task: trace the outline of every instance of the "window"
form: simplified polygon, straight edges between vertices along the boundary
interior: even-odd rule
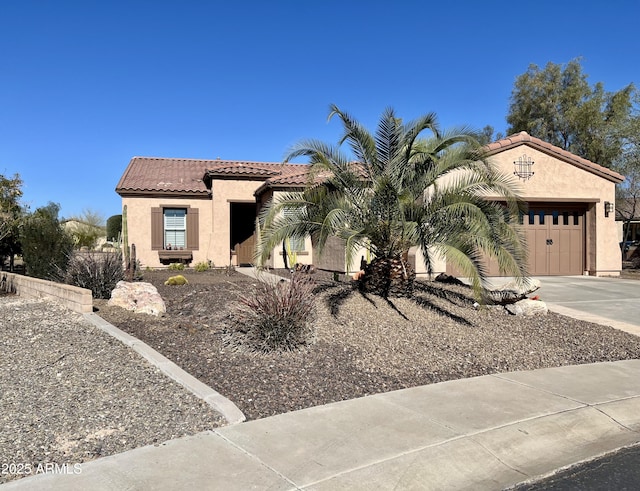
[[[178,249],[186,247],[186,209],[172,209],[166,208],[163,213],[164,217],[164,249]]]
[[[305,240],[302,238],[288,238],[287,241],[287,250],[290,252],[300,252],[305,250]]]
[[[180,250],[181,246],[186,251],[199,250],[199,216],[198,209],[189,206],[179,207],[174,205],[172,206],[162,206],[151,209],[151,246],[152,250],[167,250],[170,244],[172,250]]]
[[[289,252],[300,252],[305,250],[305,242],[304,238],[295,238],[291,237],[287,239],[286,244],[285,244]],[[284,209],[284,215],[288,217],[295,216],[296,210]]]

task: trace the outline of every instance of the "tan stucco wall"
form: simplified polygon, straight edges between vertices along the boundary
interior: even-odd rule
[[[230,218],[231,216],[231,202],[255,203],[254,191],[264,182],[255,180],[214,180],[212,183],[212,194],[213,220],[211,226],[207,228],[212,232],[210,239],[211,243],[211,258],[217,267],[229,264],[231,248],[230,242],[231,238]]]
[[[212,234],[210,233],[212,220],[212,202],[208,199],[170,198],[123,197],[122,201],[123,207],[127,204],[128,242],[136,245],[136,256],[140,261],[143,267],[165,267],[160,262],[157,251],[151,250],[151,209],[160,206],[174,206],[178,208],[188,206],[199,209],[199,249],[193,252],[193,260],[192,265],[202,261],[213,260],[213,245]],[[220,262],[219,266],[225,266],[227,262]]]
[[[520,195],[526,201],[543,203],[550,202],[579,203],[586,208],[585,243],[586,260],[585,273],[597,275],[618,275],[621,268],[621,259],[617,227],[614,212],[605,218],[604,209],[604,201],[615,202],[615,183],[566,162],[557,159],[527,145],[522,145],[491,156],[489,160],[503,173],[512,177]],[[535,174],[528,180],[524,181],[514,176],[514,162],[525,153],[535,164],[531,167]],[[433,257],[434,273],[446,272],[446,260],[441,257]],[[416,250],[416,269],[418,274],[426,273],[422,251]]]
[[[256,203],[254,192],[264,182],[256,180],[213,180],[212,185],[212,199],[173,198],[125,197],[122,200],[123,207],[127,205],[129,244],[135,244],[137,257],[144,267],[166,267],[159,262],[158,251],[151,250],[151,209],[160,206],[190,207],[199,209],[199,249],[193,251],[192,266],[201,261],[212,261],[216,267],[227,266],[230,261],[235,262],[235,257],[231,259],[230,232],[231,202]],[[310,237],[305,240],[305,251],[296,257],[297,262],[305,264],[313,264],[313,256]],[[277,268],[284,267],[281,245],[275,249],[267,266]]]
[[[524,154],[534,161],[532,168],[535,174],[527,181],[518,180],[521,196],[526,200],[576,202],[583,203],[587,206],[586,221],[586,243],[587,261],[585,273],[599,275],[618,275],[621,268],[621,258],[614,212],[605,218],[604,207],[605,200],[615,204],[615,183],[569,163],[557,159],[527,145],[523,145],[502,152],[491,157],[491,161],[507,174],[513,175],[515,161]]]

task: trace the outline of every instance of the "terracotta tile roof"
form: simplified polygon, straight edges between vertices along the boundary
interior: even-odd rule
[[[206,197],[210,195],[206,182],[210,178],[225,178],[265,180],[276,178],[286,184],[289,176],[295,176],[306,173],[307,166],[300,164],[286,164],[276,163],[218,160],[202,160],[147,157],[133,157],[116,187],[116,192],[122,196],[129,195],[158,195],[199,196]]]
[[[178,196],[207,197],[211,194],[206,184],[209,179],[248,179],[265,181],[255,192],[256,196],[268,189],[300,188],[308,184],[308,164],[288,164],[264,162],[182,159],[147,157],[133,157],[116,187],[116,192],[122,196],[143,195],[171,195]],[[523,131],[489,144],[485,147],[490,156],[521,145],[526,145],[613,182],[622,182],[625,176],[529,135]],[[320,175],[315,181],[322,180]]]
[[[227,163],[213,165],[207,168],[206,172],[210,177],[225,176],[246,176],[267,177],[279,175],[282,172],[275,166],[278,164],[258,164],[239,162],[236,164],[225,162]]]
[[[592,162],[528,134],[523,131],[519,133],[511,135],[495,142],[489,144],[485,147],[488,151],[489,155],[500,153],[501,151],[516,147],[524,144],[565,162],[569,163],[618,184],[624,180],[624,176],[612,170]]]
[[[280,177],[301,172],[306,172],[307,166],[299,164],[265,163],[267,162],[228,162],[217,163],[207,168],[207,176],[222,178],[226,177],[235,178],[248,178],[262,180],[276,179]]]
[[[297,189],[303,188],[309,184],[309,166],[302,164],[296,164],[288,171],[284,172],[279,176],[268,178],[254,193],[257,197],[267,189],[286,189],[290,188]],[[319,183],[324,181],[328,175],[325,171],[317,175],[314,179],[314,183]]]
[[[155,194],[160,193],[165,194],[208,195],[208,191],[203,180],[207,161],[186,159],[172,159],[148,157],[133,157],[116,187],[116,192],[121,195],[142,194]]]

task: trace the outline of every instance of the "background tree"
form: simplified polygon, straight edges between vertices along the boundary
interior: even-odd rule
[[[5,257],[9,256],[9,267],[10,271],[14,271],[14,255],[20,252],[19,229],[19,225],[23,215],[23,211],[20,202],[22,195],[22,181],[18,173],[11,178],[8,178],[0,174],[0,265],[4,264]]]
[[[625,144],[622,154],[613,167],[625,177],[625,181],[616,186],[616,218],[623,221],[623,244],[630,240],[631,222],[640,216],[640,111],[636,111],[626,127],[624,132]]]
[[[471,279],[476,292],[480,292],[486,274],[483,256],[495,257],[505,273],[520,277],[525,275],[526,261],[522,235],[509,218],[519,211],[519,202],[513,188],[513,177],[499,174],[482,155],[476,132],[464,129],[441,133],[433,113],[404,125],[391,108],[383,113],[374,136],[347,114],[332,105],[330,115],[340,118],[344,132],[339,144],[348,143],[353,155],[343,154],[339,148],[315,140],[303,141],[294,148],[285,160],[303,156],[309,157],[311,182],[304,191],[281,194],[263,209],[260,216],[260,233],[258,243],[258,260],[263,264],[274,249],[289,237],[300,238],[310,235],[320,254],[329,237],[338,237],[345,242],[347,263],[352,265],[356,252],[364,247],[370,248],[375,258],[366,268],[361,283],[365,290],[384,296],[391,294],[410,294],[415,273],[407,262],[407,253],[412,246],[419,246],[424,256],[426,269],[431,273],[435,254],[444,256]],[[483,199],[486,194],[503,197],[508,207]]]
[[[21,210],[19,201],[22,196],[22,192],[21,188],[23,183],[18,173],[11,178],[6,177],[0,173],[0,242],[8,235],[11,234],[16,225],[19,220],[19,216]]]
[[[106,224],[107,241],[116,241],[120,235],[122,231],[122,215],[120,214],[118,215],[114,215],[108,218]]]
[[[58,217],[60,206],[55,203],[50,203],[46,206],[39,208],[34,212],[26,217],[21,228],[20,238],[22,245],[23,257],[28,275],[45,279],[55,279],[60,271],[65,271],[73,249],[73,241],[71,237],[64,229]]]
[[[549,62],[543,70],[533,63],[525,73],[517,77],[511,96],[507,121],[510,126],[506,133],[511,134],[523,131],[550,143],[603,166],[610,167],[622,155],[624,144],[622,129],[630,118],[635,88],[630,84],[617,92],[606,92],[602,83],[598,82],[592,88],[587,81],[587,76],[583,73],[579,58],[575,59],[563,66]]]
[[[504,136],[501,132],[495,133],[494,127],[490,125],[486,125],[478,134],[478,142],[483,145],[486,145],[495,141],[503,138]]]
[[[85,209],[81,215],[64,221],[66,230],[72,237],[76,248],[86,247],[92,250],[96,246],[98,239],[106,236],[105,220],[103,216],[99,213],[89,209]]]

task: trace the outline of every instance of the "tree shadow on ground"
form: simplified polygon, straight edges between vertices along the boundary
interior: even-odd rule
[[[444,306],[438,304],[433,300],[440,299],[457,307],[472,308],[474,301],[472,290],[467,287],[463,287],[465,291],[456,291],[462,288],[452,289],[440,284],[432,284],[424,282],[416,282],[414,295],[408,298],[421,308],[437,313],[463,325],[472,326],[473,324],[462,316],[455,314]],[[332,283],[319,283],[313,290],[314,294],[326,293],[324,301],[332,316],[337,317],[343,304],[353,295],[359,295],[376,308],[376,303],[371,295],[361,291],[356,284]],[[379,297],[404,320],[410,320],[398,307],[392,298]]]
[[[324,284],[319,284],[314,288],[313,293],[316,294],[327,292],[325,303],[333,317],[337,317],[340,308],[348,298],[355,294],[359,294],[370,303],[375,306],[375,302],[357,289],[357,287],[351,284],[335,283],[322,283]]]
[[[465,307],[471,306],[475,301],[471,287],[466,286],[456,288],[464,291],[456,291],[452,289],[444,287],[443,285],[435,283],[428,283],[421,281],[416,281],[414,287],[415,291],[448,301],[458,306]]]
[[[415,295],[410,299],[417,305],[427,310],[433,311],[454,321],[467,326],[471,327],[473,324],[465,318],[437,305],[429,299],[422,296],[417,295],[413,294]]]
[[[434,297],[445,301],[457,307],[472,308],[475,301],[471,287],[464,285],[449,286],[445,284],[433,282],[419,282],[417,281],[414,286],[414,293],[412,300],[421,307],[438,313],[466,326],[472,326],[473,324],[462,316],[455,314],[446,308],[437,304],[433,301]]]

